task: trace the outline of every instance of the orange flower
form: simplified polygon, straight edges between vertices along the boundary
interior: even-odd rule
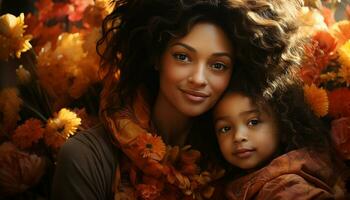
[[[4,143],[0,145],[0,170],[0,196],[4,197],[5,196],[12,195],[23,192],[32,186],[36,185],[44,173],[46,165],[44,159],[33,154],[22,152],[17,149],[10,143]]]
[[[349,85],[350,87],[350,65],[342,65],[338,73],[340,78],[341,76],[342,80],[343,81],[344,81],[348,87]],[[350,55],[350,52],[349,53]]]
[[[136,186],[136,187],[138,194],[142,199],[147,200],[153,200],[158,199],[156,198],[160,196],[160,190],[154,185],[140,184]]]
[[[328,99],[329,97],[329,115],[335,118],[343,117],[347,117],[350,116],[350,89],[346,88],[339,88],[329,92]]]
[[[334,12],[330,9],[324,6],[322,6],[321,11],[324,18],[324,22],[328,25],[326,26],[330,26],[334,24],[335,22],[334,16]]]
[[[157,136],[153,136],[153,135],[148,133],[146,134],[140,134],[137,139],[137,145],[140,150],[141,156],[144,158],[149,158],[158,161],[162,160],[164,156],[166,151],[166,147],[164,143],[161,138],[161,137]]]
[[[336,38],[337,46],[338,47],[342,46],[346,41],[350,39],[350,21],[346,20],[341,21],[337,22],[330,28],[330,33]]]
[[[308,103],[315,114],[316,116],[321,117],[325,116],[328,112],[328,104],[329,104],[328,100],[327,93],[324,89],[320,88],[317,88],[313,83],[311,86],[305,85],[304,88],[304,93],[306,100],[307,104]]]
[[[12,128],[15,128],[16,124],[20,117],[19,114],[20,109],[23,102],[19,95],[17,88],[6,88],[0,91],[0,113],[2,113],[2,119],[0,118],[2,124],[3,124],[5,131],[12,131]]]
[[[350,158],[350,118],[348,117],[346,118],[342,118],[334,120],[332,122],[331,127],[332,125],[331,131],[331,135],[334,142],[338,151],[343,158],[349,160]]]
[[[12,137],[13,142],[20,148],[23,149],[31,147],[33,143],[36,143],[39,139],[43,137],[43,134],[44,130],[42,127],[42,123],[40,120],[36,119],[29,119],[25,121],[25,123],[20,126],[16,129],[14,134]]]

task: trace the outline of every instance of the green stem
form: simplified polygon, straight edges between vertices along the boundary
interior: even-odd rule
[[[43,115],[30,105],[25,102],[23,102],[24,107],[30,110],[31,111],[39,117],[44,121],[47,121],[47,118],[43,116]]]

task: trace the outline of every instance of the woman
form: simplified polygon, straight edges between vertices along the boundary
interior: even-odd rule
[[[294,52],[300,45],[300,40],[293,38],[298,28],[294,23],[297,10],[301,6],[299,1],[283,1],[207,0],[136,0],[126,1],[117,1],[113,12],[105,19],[103,27],[103,37],[99,43],[99,50],[102,50],[102,71],[104,75],[104,88],[101,95],[100,115],[103,125],[77,135],[69,140],[60,151],[53,184],[53,199],[131,199],[159,199],[212,198],[213,190],[209,183],[222,175],[220,171],[212,170],[210,163],[203,159],[200,167],[198,162],[201,155],[198,151],[190,149],[186,145],[191,145],[202,149],[206,147],[199,132],[207,122],[204,114],[210,110],[225,90],[235,69],[240,66],[255,66],[247,70],[251,73],[259,73],[258,81],[266,82],[272,74],[281,70],[285,63],[298,63],[298,52]]]

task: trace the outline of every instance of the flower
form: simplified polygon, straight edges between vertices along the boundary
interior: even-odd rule
[[[330,116],[335,118],[344,117],[349,117],[350,115],[350,89],[346,88],[339,88],[329,92],[328,99],[329,97],[329,114]]]
[[[1,121],[4,126],[5,131],[9,131],[11,129],[15,127],[16,123],[20,117],[19,114],[20,109],[23,102],[18,93],[19,93],[17,88],[6,88],[0,91],[0,111],[3,115],[2,119]]]
[[[30,82],[31,80],[31,76],[30,72],[23,67],[23,65],[20,65],[18,69],[16,69],[16,73],[18,81],[22,84],[25,84]]]
[[[339,56],[339,61],[341,65],[341,66],[338,72],[339,77],[343,79],[341,80],[346,83],[347,87],[348,86],[350,85],[350,40],[349,40],[339,48],[338,52]]]
[[[148,133],[146,134],[141,134],[137,137],[137,141],[136,143],[139,149],[140,149],[140,153],[143,158],[149,158],[158,161],[162,160],[164,156],[166,151],[166,147],[164,143],[161,138],[161,137],[157,136],[153,136],[153,135]]]
[[[328,103],[329,105],[327,93],[324,89],[316,87],[314,84],[310,85],[311,86],[305,85],[304,88],[304,92],[306,100],[306,101],[309,105],[315,114],[316,116],[320,117],[325,116],[328,112]]]
[[[0,170],[0,196],[7,196],[22,192],[26,190],[30,187],[38,183],[45,171],[46,165],[45,160],[41,157],[34,154],[29,154],[18,150],[13,144],[9,143],[4,143],[0,145]]]
[[[81,119],[73,112],[67,109],[63,108],[58,112],[59,113],[54,115],[54,118],[48,120],[46,125],[44,137],[45,141],[46,144],[54,148],[58,148],[70,137],[68,136],[74,135],[77,129],[81,123]]]
[[[340,154],[344,159],[350,159],[350,118],[348,117],[344,118],[340,118],[332,121],[331,126],[331,135],[336,147],[336,148]]]
[[[23,149],[31,147],[33,143],[36,143],[39,139],[43,137],[44,129],[43,127],[42,129],[42,123],[40,120],[36,119],[29,119],[25,121],[25,123],[17,127],[12,137],[12,141],[20,148]]]
[[[346,20],[344,20],[334,23],[329,30],[332,35],[336,38],[337,44],[337,48],[341,46],[350,39],[350,21]]]
[[[24,25],[24,15],[22,12],[19,17],[15,17],[14,15],[8,14],[7,14],[0,16],[0,59],[6,60],[10,57],[12,57],[16,56],[18,59],[21,55],[21,53],[26,51],[30,49],[32,45],[28,42],[31,40],[32,36],[30,35],[23,35],[26,25]]]
[[[160,190],[154,185],[140,184],[136,186],[137,190],[138,193],[141,198],[145,200],[153,200],[158,199],[156,198],[160,196]]]

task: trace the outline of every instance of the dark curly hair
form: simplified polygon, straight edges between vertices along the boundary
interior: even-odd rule
[[[113,76],[116,72],[120,73],[118,84],[114,84],[112,88],[108,88],[109,92],[108,103],[108,110],[117,110],[123,107],[133,100],[139,87],[145,88],[150,96],[152,102],[158,93],[159,81],[158,72],[154,68],[170,40],[176,38],[180,38],[188,33],[192,26],[199,21],[207,21],[215,24],[222,28],[232,43],[235,54],[234,72],[239,71],[255,77],[254,81],[257,85],[272,84],[272,78],[281,73],[287,74],[293,70],[293,66],[299,66],[304,38],[298,32],[298,26],[296,22],[297,11],[302,5],[301,0],[169,0],[114,0],[115,7],[112,13],[105,18],[102,27],[103,37],[98,41],[97,49],[101,57],[101,71],[105,80],[109,76]],[[244,68],[239,66],[250,66]]]

